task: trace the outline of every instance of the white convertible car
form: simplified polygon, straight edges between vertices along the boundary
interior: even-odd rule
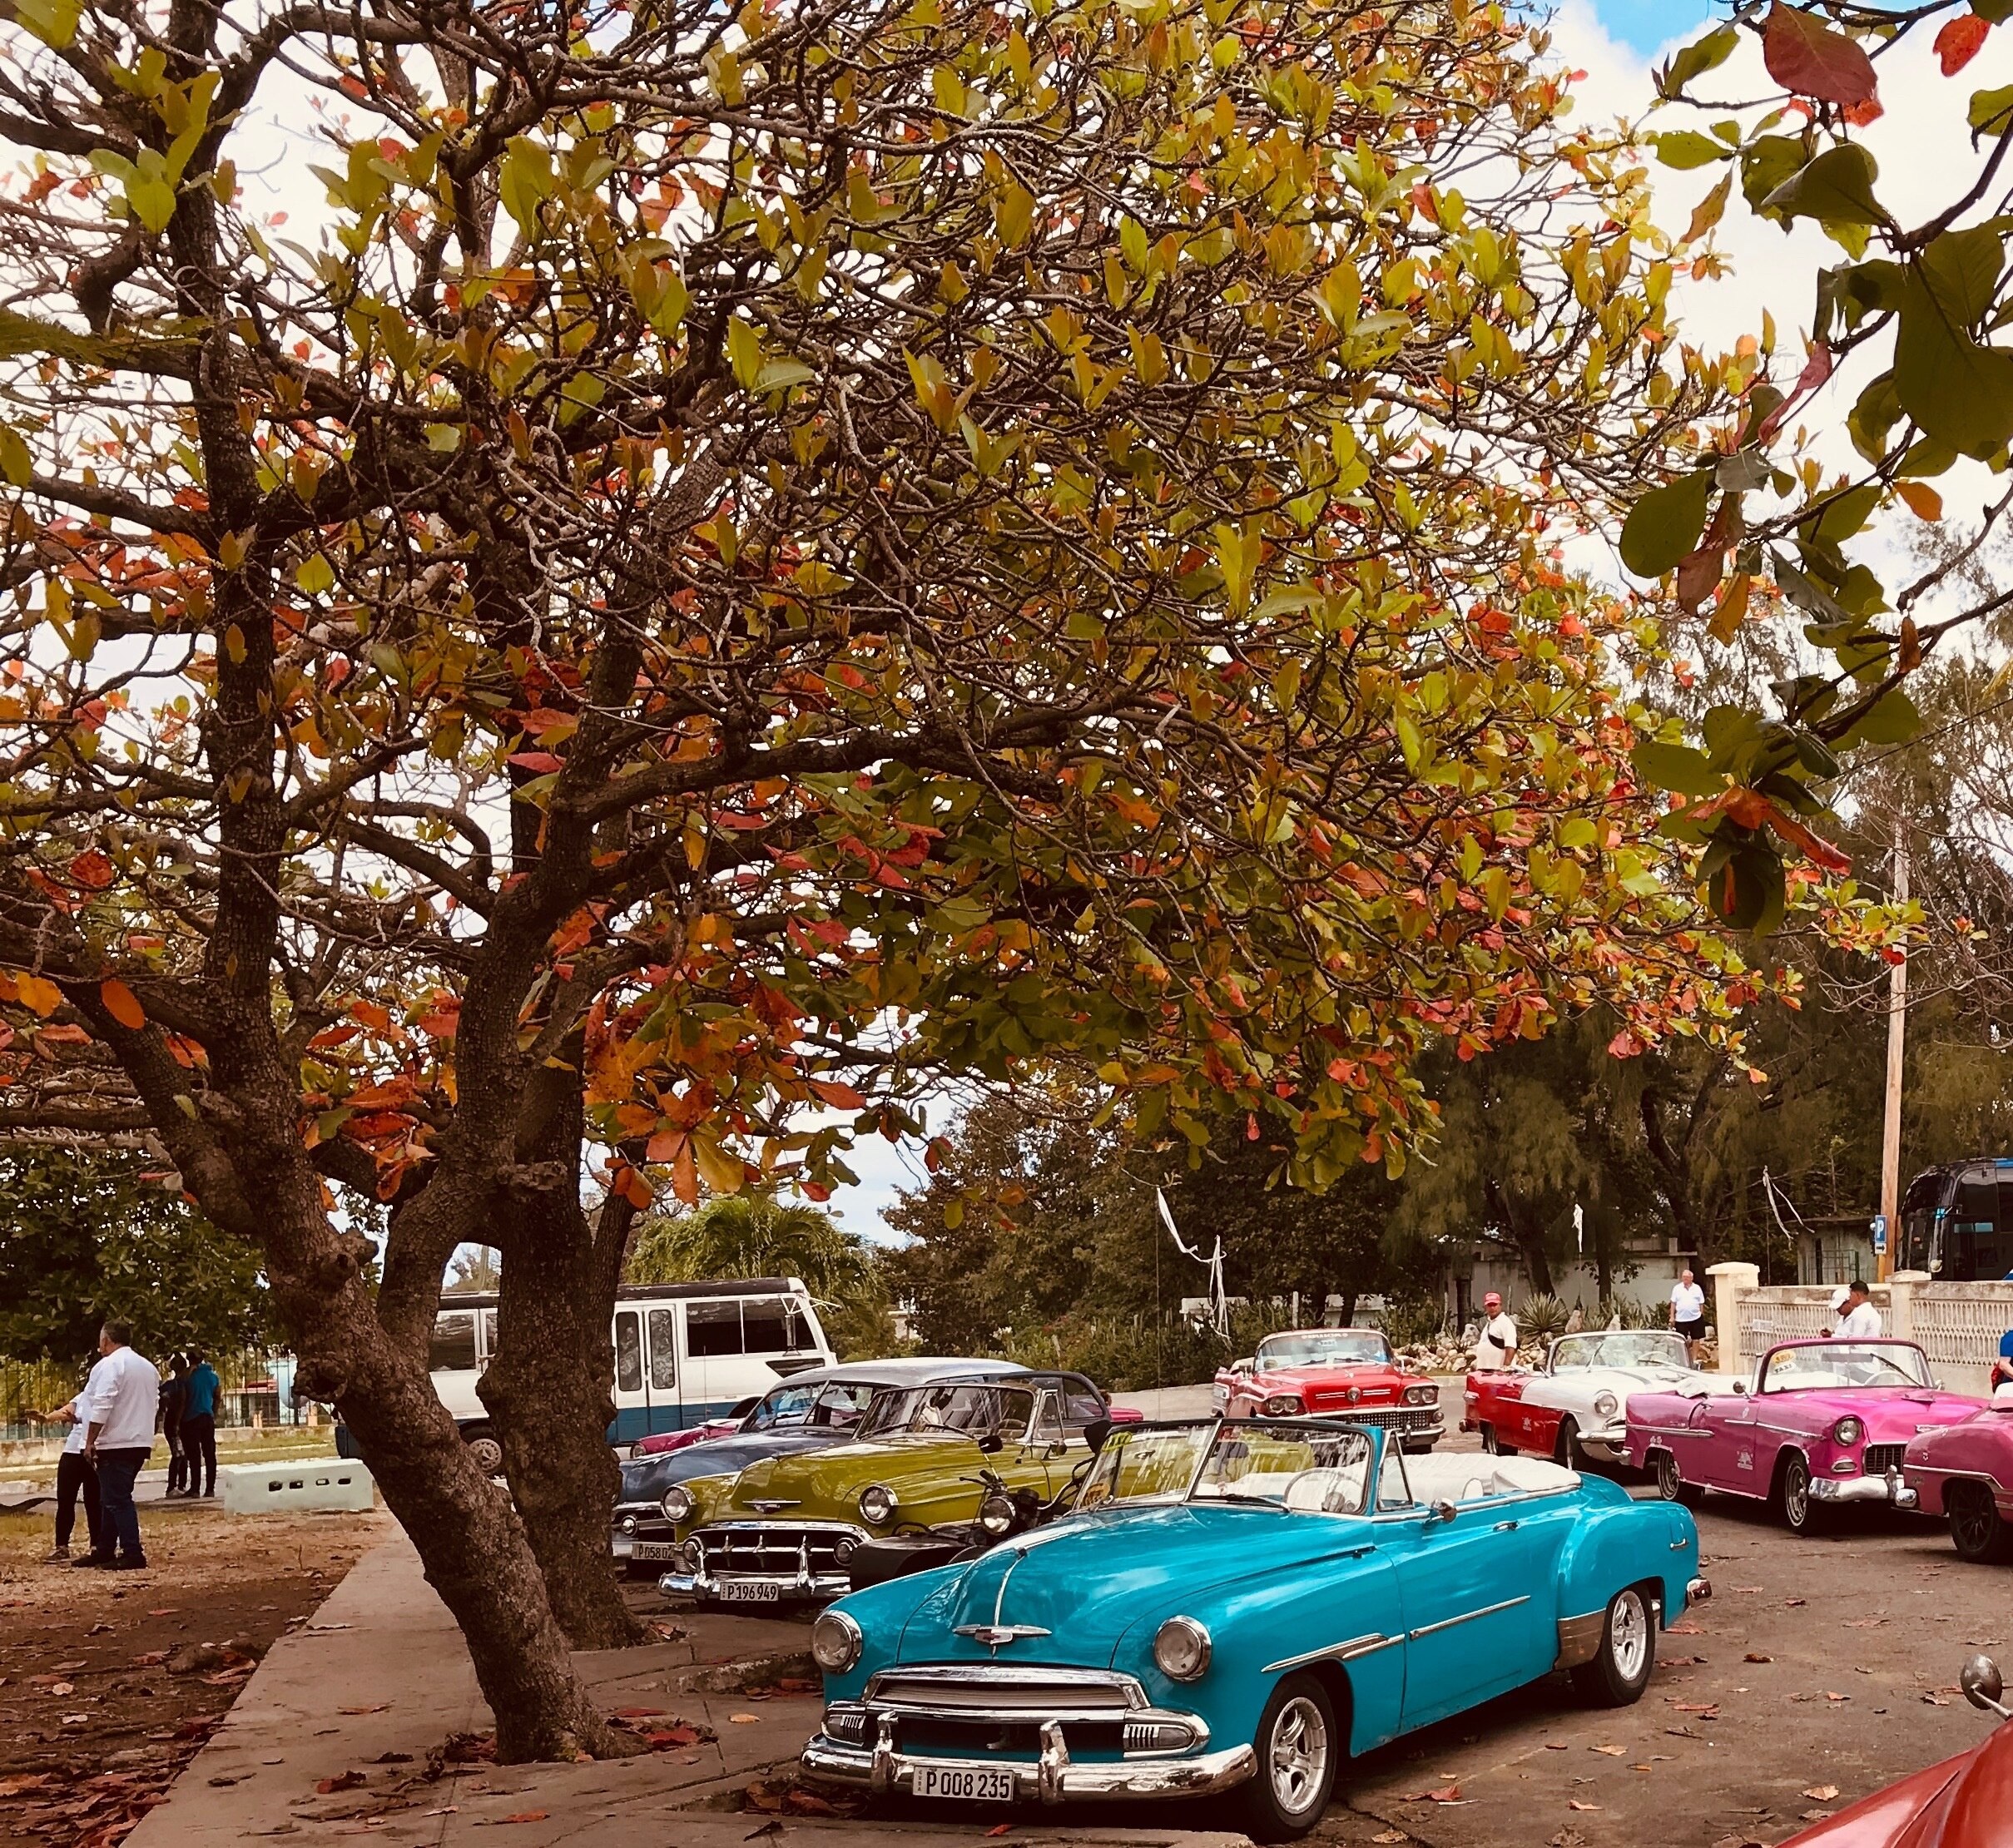
[[[1584,1459],[1614,1464],[1624,1459],[1628,1398],[1634,1391],[1656,1390],[1704,1394],[1733,1390],[1733,1379],[1693,1368],[1684,1341],[1673,1332],[1652,1330],[1605,1330],[1565,1335],[1552,1341],[1543,1371],[1520,1370],[1471,1372],[1466,1381],[1462,1429],[1480,1430],[1485,1448],[1503,1454],[1528,1450],[1575,1465]]]

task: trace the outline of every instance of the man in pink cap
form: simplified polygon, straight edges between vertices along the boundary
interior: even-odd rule
[[[1514,1365],[1518,1340],[1516,1324],[1504,1310],[1500,1294],[1491,1290],[1484,1296],[1484,1318],[1473,1363],[1476,1370],[1503,1370]]]

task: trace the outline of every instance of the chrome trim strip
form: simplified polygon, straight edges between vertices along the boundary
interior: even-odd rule
[[[1530,1601],[1526,1594],[1411,1630],[1407,1632],[1408,1640],[1415,1640],[1483,1617],[1525,1604]]]
[[[1604,1607],[1594,1612],[1559,1620],[1557,1625],[1558,1652],[1554,1665],[1554,1670],[1569,1669],[1591,1662],[1598,1653],[1605,1632],[1607,1612]]]
[[[1261,1672],[1267,1675],[1289,1671],[1321,1660],[1346,1661],[1384,1649],[1404,1640],[1402,1635],[1392,1636],[1373,1632],[1270,1662]]]
[[[1050,1804],[1068,1801],[1205,1796],[1227,1790],[1247,1781],[1257,1771],[1257,1756],[1249,1743],[1192,1756],[1079,1764],[1070,1761],[1059,1727],[1044,1727],[1039,1760],[966,1761],[1007,1772],[1012,1777],[1015,1798]],[[893,1746],[891,1724],[885,1722],[872,1748],[839,1741],[821,1733],[805,1747],[798,1761],[811,1776],[870,1788],[878,1794],[913,1791],[915,1769],[931,1761],[897,1751]]]

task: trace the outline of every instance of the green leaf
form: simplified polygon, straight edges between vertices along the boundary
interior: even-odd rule
[[[74,42],[81,15],[81,0],[16,0],[15,14],[19,22],[37,38],[55,49],[65,49]]]
[[[1923,722],[1920,711],[1904,689],[1896,686],[1883,696],[1851,727],[1845,741],[1855,744],[1896,745],[1906,742],[1919,732]]]
[[[1887,221],[1887,215],[1872,191],[1879,171],[1872,156],[1862,146],[1848,143],[1832,146],[1797,170],[1767,195],[1761,208],[1791,217],[1809,217],[1827,224],[1870,225]]]
[[[549,150],[525,136],[513,137],[498,170],[498,192],[502,203],[528,237],[536,237],[539,230],[538,206],[552,194],[553,184]]]
[[[1970,101],[1966,121],[1974,132],[2004,136],[2013,124],[2013,85],[1974,92]]]
[[[1708,796],[1720,794],[1726,788],[1725,778],[1713,768],[1704,754],[1693,747],[1645,739],[1634,746],[1630,756],[1637,771],[1647,785],[1688,795]]]
[[[1922,250],[1918,260],[1922,277],[1939,304],[1956,324],[1970,328],[1982,320],[1994,302],[2001,275],[2003,250],[2000,235],[1987,225],[1940,235]]]
[[[738,316],[730,319],[726,333],[726,345],[730,364],[737,380],[746,389],[756,390],[766,359],[758,333],[751,323]]]
[[[1804,165],[1805,147],[1799,137],[1763,135],[1749,142],[1741,151],[1742,191],[1751,208],[1758,213],[1787,223],[1784,215],[1764,204],[1768,196]]]
[[[1969,456],[1988,458],[2013,434],[2013,354],[1974,341],[1922,273],[1909,277],[1896,345],[1895,391],[1899,405],[1928,435]]]
[[[19,434],[6,423],[0,421],[0,472],[10,484],[18,487],[27,485],[32,476],[32,459],[27,446]]]
[[[459,449],[463,438],[463,432],[459,425],[441,423],[429,423],[424,428],[429,448],[435,453],[449,453]]]
[[[300,589],[306,595],[317,595],[331,588],[335,582],[333,566],[325,554],[318,551],[309,555],[295,570],[295,582]]]
[[[1733,151],[1711,136],[1693,131],[1673,131],[1659,133],[1652,138],[1660,163],[1682,171],[1732,158]]]
[[[1663,577],[1695,548],[1704,526],[1714,473],[1708,467],[1642,496],[1629,513],[1620,536],[1619,551],[1624,565],[1635,576],[1653,579]]]
[[[1655,76],[1658,94],[1667,100],[1677,99],[1690,80],[1723,64],[1738,47],[1739,36],[1737,27],[1730,22],[1718,26],[1697,41],[1680,49]]]
[[[1703,882],[1710,909],[1733,929],[1766,935],[1780,921],[1785,904],[1785,881],[1782,863],[1775,852],[1758,840],[1742,843],[1726,854]]]

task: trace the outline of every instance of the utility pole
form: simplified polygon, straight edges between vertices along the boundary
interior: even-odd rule
[[[1905,941],[1901,957],[1891,968],[1880,1210],[1887,1225],[1887,1247],[1877,1258],[1877,1277],[1884,1281],[1891,1274],[1900,1235],[1900,1147],[1906,979],[1906,955]],[[1896,818],[1892,899],[1898,906],[1909,897],[1909,865],[1906,810]]]

